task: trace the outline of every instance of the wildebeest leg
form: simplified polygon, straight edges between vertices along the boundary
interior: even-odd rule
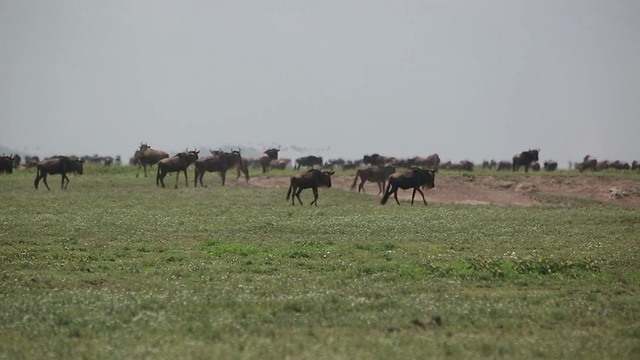
[[[226,181],[226,170],[222,170],[224,171],[220,171],[221,180],[222,182],[222,186],[224,186]]]
[[[46,178],[47,180],[47,175],[45,172],[42,176],[42,180],[45,185],[50,192],[50,188],[49,187]]]
[[[425,200],[424,193],[419,188],[415,188],[414,191],[414,196],[415,194],[415,190],[416,190],[421,194],[424,204],[427,205],[426,198]],[[412,199],[412,203],[413,205],[413,201]]]
[[[66,190],[67,187],[69,182],[69,179],[65,173],[60,174],[62,175],[61,186],[62,190]],[[66,180],[66,185],[65,182],[65,178]]]
[[[310,205],[315,204],[315,206],[317,206],[318,192],[317,186],[312,188],[313,191],[314,199],[310,204]]]
[[[176,182],[174,188],[178,189],[177,188],[178,182],[180,172],[179,169],[176,173]]]
[[[379,191],[377,195],[379,195],[383,192],[384,186],[384,182],[379,181],[377,182],[379,190]]]
[[[295,194],[295,195],[297,198],[300,204],[300,205],[304,205],[303,204],[300,197],[300,193],[301,193],[303,189],[301,186],[299,189],[298,187],[296,191],[294,188]]]
[[[188,181],[187,170],[186,168],[182,171],[184,171],[185,181],[185,187],[188,187]]]
[[[394,195],[394,199],[395,199],[398,205],[400,205],[400,203],[398,199],[397,193],[398,191],[398,187],[395,187],[393,191]]]
[[[358,187],[358,191],[360,194],[360,191],[365,192],[364,187],[364,185],[366,181],[366,179],[363,179],[361,176],[361,181]]]

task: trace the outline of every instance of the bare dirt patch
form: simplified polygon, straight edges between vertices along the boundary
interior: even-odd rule
[[[523,176],[518,180],[509,180],[492,175],[438,174],[436,178],[436,187],[425,192],[426,202],[441,204],[468,204],[472,205],[487,204],[517,206],[528,206],[552,203],[568,203],[574,200],[591,200],[607,204],[611,203],[634,208],[640,208],[640,182],[612,177],[602,177],[574,175],[535,175]],[[265,176],[252,178],[249,186],[268,188],[275,187],[287,188],[289,184],[289,176]],[[355,175],[334,175],[332,179],[333,187],[349,191]],[[366,195],[376,196],[378,189],[376,184],[367,182],[365,186]],[[411,191],[398,191],[398,198],[407,200],[411,198]],[[422,201],[418,193],[416,200]]]

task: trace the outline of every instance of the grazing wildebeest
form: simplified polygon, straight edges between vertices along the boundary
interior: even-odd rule
[[[558,164],[556,161],[552,160],[548,160],[544,162],[543,167],[545,171],[555,171],[557,168]]]
[[[532,162],[531,162],[530,166],[533,171],[540,171],[540,165],[538,161],[534,161]]]
[[[273,160],[270,165],[271,169],[275,169],[282,170],[286,169],[287,166],[290,162],[291,164],[291,159],[286,158],[282,158],[284,159]]]
[[[143,168],[144,170],[145,177],[147,177],[147,166],[151,167],[158,162],[163,159],[169,158],[168,153],[159,150],[151,149],[151,147],[145,143],[142,143],[139,148],[134,155],[134,163],[138,165],[138,170],[136,175],[136,179],[139,176],[140,168]]]
[[[631,170],[635,170],[639,169],[640,165],[640,161],[636,160],[633,160],[631,166]]]
[[[272,161],[278,159],[278,153],[281,149],[272,148],[268,149],[263,152],[258,160],[259,163],[262,168],[262,172],[264,173],[268,172]]]
[[[301,166],[305,166],[311,168],[317,165],[321,167],[323,164],[323,158],[312,155],[301,157],[300,157],[296,159],[296,163],[294,167],[294,170],[298,170]]]
[[[14,166],[14,158],[10,156],[6,156],[3,154],[4,155],[0,157],[0,174],[5,173],[11,174],[13,170]]]
[[[367,181],[376,182],[378,186],[379,191],[378,195],[382,193],[386,184],[387,178],[396,170],[394,166],[388,165],[386,166],[373,166],[365,168],[358,169],[355,177],[351,186],[351,190],[355,189],[358,178],[360,178],[361,182],[358,186],[358,192],[364,192],[364,185]]]
[[[597,166],[597,160],[596,158],[589,155],[586,155],[583,160],[582,165],[580,169],[581,172],[587,169],[592,169],[590,170],[595,171]]]
[[[439,155],[437,153],[424,157],[415,157],[408,160],[408,167],[416,166],[417,167],[428,168],[433,169],[437,172],[440,166],[441,161]]]
[[[413,168],[401,173],[395,173],[389,176],[386,190],[381,202],[382,206],[386,203],[392,193],[398,205],[400,205],[397,195],[398,189],[413,189],[411,203],[413,206],[416,191],[420,193],[423,199],[424,204],[427,205],[427,203],[423,192],[419,189],[424,186],[428,188],[433,188],[435,185],[435,170],[428,170],[420,168]]]
[[[307,173],[295,175],[290,178],[290,186],[289,186],[286,198],[287,202],[291,196],[292,205],[295,205],[295,198],[297,197],[301,206],[302,202],[300,198],[300,193],[305,189],[309,188],[313,189],[314,199],[309,205],[315,204],[317,207],[318,191],[318,187],[325,187],[329,188],[332,186],[331,181],[331,177],[334,173],[334,171],[323,171],[316,169],[310,169]]]
[[[248,178],[248,167],[243,162],[241,155],[240,150],[232,150],[231,152],[215,151],[211,151],[213,156],[201,158],[195,162],[194,185],[197,188],[198,181],[203,188],[204,186],[202,180],[206,172],[219,172],[223,187],[226,182],[226,175],[227,171],[235,167],[244,172],[247,180]]]
[[[84,160],[75,157],[57,156],[41,161],[36,165],[37,173],[34,183],[35,189],[38,189],[39,181],[43,181],[48,190],[50,189],[47,183],[47,175],[52,175],[61,174],[62,177],[61,184],[62,191],[67,188],[69,181],[67,174],[73,172],[82,175],[83,173],[83,166]]]
[[[491,161],[484,160],[482,164],[482,169],[486,169],[491,170],[495,169],[497,165],[496,161],[492,159]],[[511,166],[511,164],[509,164],[508,168],[512,167]]]
[[[175,188],[177,188],[180,171],[184,172],[185,182],[185,186],[188,186],[187,168],[198,159],[199,151],[188,151],[177,153],[174,157],[161,159],[157,163],[158,168],[157,169],[156,183],[164,188],[165,186],[164,179],[168,172],[176,172],[176,179]]]
[[[508,170],[512,168],[512,162],[510,161],[504,160],[499,162],[498,161],[497,170],[497,171],[506,170]]]
[[[375,153],[371,155],[364,155],[363,158],[362,163],[366,165],[383,165],[387,163],[388,162],[388,158],[379,154]]]
[[[539,149],[524,151],[520,154],[516,154],[513,158],[513,163],[512,168],[514,172],[518,171],[521,165],[525,167],[525,173],[528,173],[529,168],[534,161],[539,161]]]

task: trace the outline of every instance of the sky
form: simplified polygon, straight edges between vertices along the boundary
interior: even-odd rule
[[[0,145],[24,153],[42,156],[57,154],[131,156],[141,143],[170,152],[196,147],[217,148],[233,144],[249,149],[281,148],[280,156],[292,158],[311,154],[331,158],[359,159],[371,153],[400,157],[426,156],[437,152],[443,161],[509,160],[515,153],[539,147],[541,160],[557,160],[561,166],[590,154],[600,159],[640,160],[640,1],[632,0],[379,1],[375,0],[269,1],[112,0],[108,1],[55,0],[1,0],[0,5]]]

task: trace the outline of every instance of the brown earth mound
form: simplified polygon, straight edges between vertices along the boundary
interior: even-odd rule
[[[517,181],[506,180],[502,178],[489,175],[473,175],[461,174],[447,175],[437,174],[435,188],[425,191],[426,202],[441,204],[486,204],[520,206],[527,206],[552,203],[558,204],[567,203],[577,200],[592,200],[635,208],[640,208],[640,182],[610,177],[580,176],[581,175],[569,176],[538,175],[523,176]],[[265,187],[276,187],[287,188],[289,184],[289,176],[266,176],[252,178],[248,186]],[[334,175],[332,179],[333,187],[349,191],[355,175]],[[366,195],[375,196],[378,192],[377,184],[366,182],[365,187]],[[403,199],[411,199],[411,190],[398,191],[398,198]],[[416,200],[421,202],[420,194],[416,194]]]

